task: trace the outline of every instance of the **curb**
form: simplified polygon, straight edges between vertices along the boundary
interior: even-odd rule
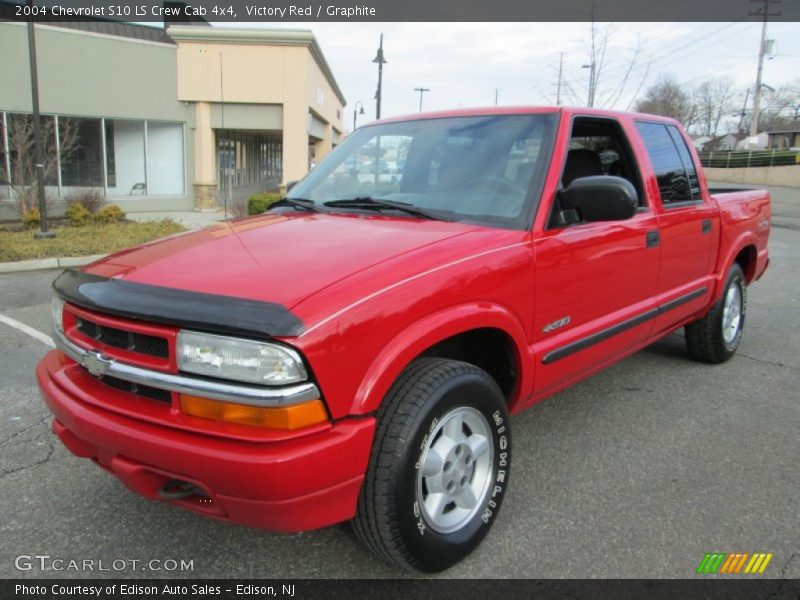
[[[81,257],[71,257],[49,258],[21,261],[0,263],[0,274],[61,268],[81,266],[95,261],[108,255],[106,254],[98,254],[94,255]]]

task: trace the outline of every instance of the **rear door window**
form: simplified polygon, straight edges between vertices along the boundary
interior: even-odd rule
[[[675,125],[668,125],[667,128],[678,151],[686,171],[692,197],[693,200],[701,200],[701,195],[699,181],[695,166],[685,140]]]
[[[636,125],[650,157],[659,187],[662,204],[666,207],[680,203],[700,200],[700,192],[696,170],[683,140],[676,127],[657,123],[639,121]]]

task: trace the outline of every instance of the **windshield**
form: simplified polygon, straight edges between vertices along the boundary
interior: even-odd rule
[[[417,209],[427,217],[519,229],[526,229],[531,222],[534,201],[538,201],[551,152],[557,117],[555,113],[524,115],[498,115],[417,120],[362,127],[352,134],[286,195],[288,199],[311,201],[320,208],[328,204],[349,210],[369,209],[396,210],[390,204]]]

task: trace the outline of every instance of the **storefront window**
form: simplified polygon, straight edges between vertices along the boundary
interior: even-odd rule
[[[5,119],[5,115],[0,112],[0,182],[4,182],[8,181],[8,177],[6,167],[6,152]]]
[[[253,186],[261,188],[278,185],[282,177],[282,143],[280,138],[233,130],[217,130],[217,153],[219,173],[219,187],[224,196],[235,197],[237,189],[243,189]]]
[[[147,191],[145,164],[145,128],[144,121],[106,119],[106,150],[108,195],[127,196],[145,195]]]
[[[166,123],[149,121],[147,125],[147,194],[184,194],[184,163],[183,130],[182,123]]]
[[[68,118],[69,126],[75,128],[75,140],[74,151],[68,158],[62,150],[61,163],[62,186],[79,187],[103,187],[103,156],[101,126],[101,119],[91,118],[73,118]]]
[[[10,168],[9,179],[15,186],[28,186],[33,184],[36,178],[35,163],[35,144],[33,119],[31,115],[25,114],[7,113],[8,138],[8,148]],[[41,122],[43,141],[43,149],[45,160],[45,183],[49,186],[57,185],[57,163],[55,137],[55,120],[53,116],[41,115]],[[5,170],[5,157],[3,168]]]
[[[45,153],[45,180],[50,197],[68,197],[76,192],[73,188],[105,188],[107,196],[181,195],[185,193],[185,160],[183,123],[169,122],[147,122],[140,120],[88,118],[80,117],[43,115],[41,119]],[[11,198],[16,187],[33,185],[35,179],[35,150],[32,115],[28,114],[0,112],[0,200]]]
[[[6,117],[5,113],[0,113],[0,201],[4,201],[10,198],[9,176],[8,174],[7,161],[8,155],[6,151],[7,143],[6,129],[5,127]]]

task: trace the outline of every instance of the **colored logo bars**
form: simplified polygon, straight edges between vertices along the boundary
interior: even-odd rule
[[[717,573],[724,574],[762,574],[773,557],[773,553],[706,553],[704,557],[697,568],[696,573],[701,574],[713,574]]]

